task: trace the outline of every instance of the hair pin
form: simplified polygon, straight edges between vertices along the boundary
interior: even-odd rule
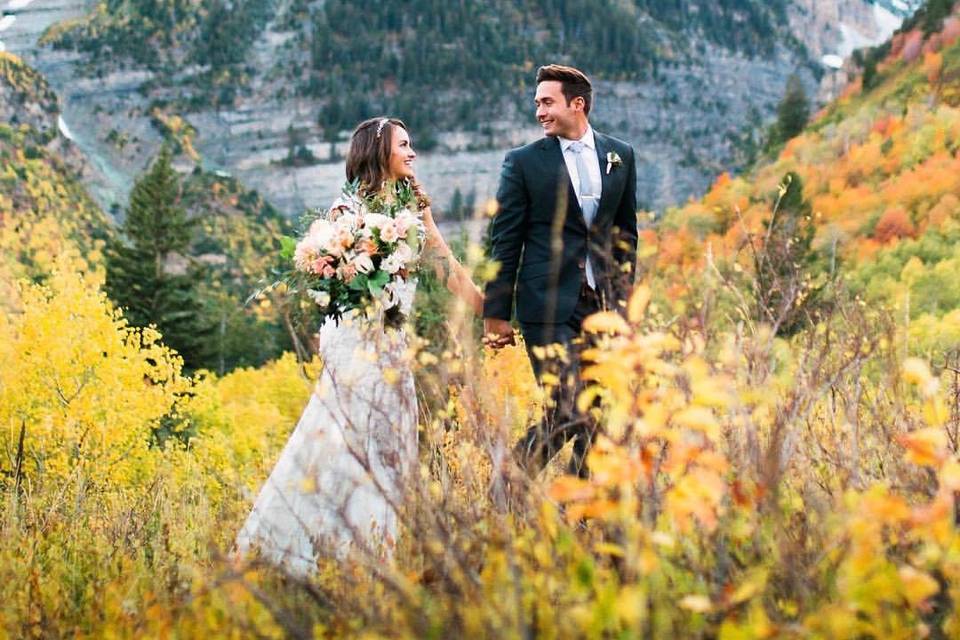
[[[383,130],[385,126],[389,120],[388,118],[381,118],[378,125],[376,134],[376,138],[380,138]]]

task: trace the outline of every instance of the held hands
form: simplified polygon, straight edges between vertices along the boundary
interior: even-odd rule
[[[484,318],[484,329],[483,344],[496,349],[515,344],[515,331],[509,321],[495,318]]]

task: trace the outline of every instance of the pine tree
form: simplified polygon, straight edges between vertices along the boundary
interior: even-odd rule
[[[191,370],[205,366],[206,340],[211,328],[205,317],[202,301],[198,292],[199,272],[190,266],[182,273],[170,268],[170,262],[179,258],[184,259],[189,245],[193,225],[179,203],[180,189],[179,179],[171,164],[171,152],[165,145],[149,170],[134,185],[119,238],[113,241],[107,251],[106,292],[123,311],[131,326],[155,325],[163,336],[163,341],[183,355],[186,368]]]
[[[462,220],[464,217],[464,201],[462,193],[458,186],[456,187],[452,196],[448,209],[447,218],[455,220]]]
[[[943,27],[943,22],[946,17],[949,16],[953,8],[953,0],[928,0],[920,10],[922,13],[921,25],[925,36],[940,31]]]
[[[791,75],[787,83],[785,94],[777,109],[777,129],[781,143],[786,142],[802,132],[810,117],[808,99],[802,83],[797,75]]]

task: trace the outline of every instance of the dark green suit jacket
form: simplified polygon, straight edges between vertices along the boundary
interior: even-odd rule
[[[629,144],[594,130],[602,180],[601,200],[592,225],[587,229],[557,138],[547,137],[507,153],[503,165],[497,196],[498,210],[491,226],[491,257],[499,263],[499,273],[485,288],[484,317],[510,320],[515,299],[517,317],[522,324],[558,324],[566,322],[573,313],[585,275],[586,257],[591,256],[598,291],[606,308],[620,308],[632,287],[637,243],[636,194],[636,169],[634,153]],[[611,151],[619,156],[621,163],[607,171],[608,155]]]

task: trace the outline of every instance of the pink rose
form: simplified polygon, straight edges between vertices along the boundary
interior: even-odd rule
[[[372,256],[377,254],[378,250],[376,242],[371,239],[365,238],[358,243],[357,247],[357,251],[368,256]]]
[[[351,263],[344,263],[338,270],[338,274],[344,282],[349,284],[354,278],[357,274],[357,270],[355,266]]]
[[[327,269],[332,270],[331,265],[334,259],[330,256],[318,256],[313,262],[311,266],[311,271],[316,274],[324,274]]]

